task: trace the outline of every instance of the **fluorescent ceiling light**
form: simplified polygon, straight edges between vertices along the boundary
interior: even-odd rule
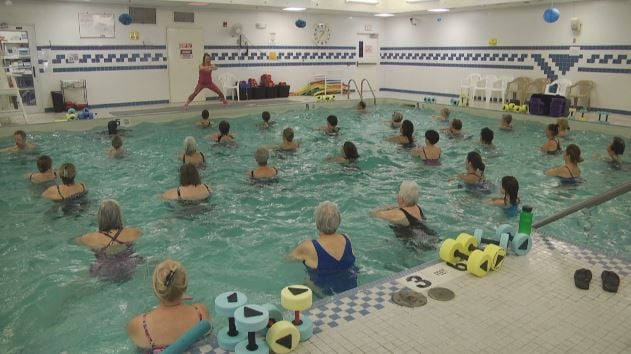
[[[190,6],[207,6],[208,4],[209,3],[201,2],[191,2],[187,4]]]
[[[381,17],[392,17],[395,15],[388,13],[377,13],[379,14],[375,14],[374,16]]]
[[[407,3],[417,3],[424,2],[435,1],[433,0],[406,0]]]
[[[379,0],[346,0],[347,3],[357,3],[370,4],[375,5],[379,3]]]
[[[299,7],[287,7],[282,9],[284,10],[282,11],[290,11],[294,12],[305,11],[306,9],[307,8]]]
[[[433,9],[429,9],[426,11],[439,13],[442,12],[448,12],[451,10],[444,8],[437,8]]]

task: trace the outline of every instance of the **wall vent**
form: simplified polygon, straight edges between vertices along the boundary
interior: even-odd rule
[[[156,8],[151,8],[129,7],[129,13],[133,20],[133,24],[156,24]]]
[[[175,11],[174,14],[173,21],[175,22],[194,23],[194,12],[181,12]]]

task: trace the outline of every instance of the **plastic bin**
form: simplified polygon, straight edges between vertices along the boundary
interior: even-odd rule
[[[53,107],[54,112],[58,113],[66,111],[65,110],[65,106],[63,98],[61,91],[51,91],[51,95]]]
[[[285,86],[277,86],[277,97],[289,97],[290,87],[289,85]]]

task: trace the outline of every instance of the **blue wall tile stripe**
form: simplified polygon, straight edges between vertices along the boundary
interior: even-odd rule
[[[382,47],[379,49],[388,51],[395,50],[474,50],[493,51],[516,50],[537,50],[541,51],[554,50],[568,50],[572,47],[580,47],[581,50],[631,50],[631,45],[581,45],[579,46],[442,46],[420,47],[415,46],[405,47]]]
[[[212,50],[231,49],[237,50],[268,49],[276,50],[279,49],[297,49],[320,50],[356,50],[356,46],[272,46],[268,45],[254,46],[247,46],[249,47],[234,45],[205,45],[204,49]]]
[[[221,68],[226,67],[265,67],[288,66],[320,66],[333,65],[337,66],[342,65],[355,65],[355,61],[349,61],[347,62],[262,62],[240,63],[232,64],[228,63],[224,63],[217,65]]]
[[[146,66],[108,66],[86,67],[71,67],[53,68],[52,71],[56,73],[59,72],[82,72],[105,71],[118,71],[141,70],[163,70],[167,69],[167,65],[148,65]]]
[[[88,45],[61,45],[57,46],[56,45],[52,46],[37,46],[37,50],[49,49],[52,50],[138,50],[153,49],[166,50],[166,45],[104,45],[100,46]]]
[[[535,68],[533,66],[523,65],[505,65],[483,64],[451,63],[434,63],[412,62],[390,62],[384,61],[380,62],[381,65],[404,66],[417,66],[440,67],[455,67],[478,68],[500,69],[513,70],[532,70]]]
[[[631,69],[606,68],[590,67],[579,67],[578,70],[580,72],[585,72],[602,73],[623,74],[631,74]]]
[[[170,102],[167,98],[162,100],[139,101],[131,102],[122,102],[102,104],[91,104],[88,106],[92,109],[107,108],[119,107],[148,105],[161,104],[169,104]],[[52,107],[45,108],[45,112],[54,112],[54,108]]]

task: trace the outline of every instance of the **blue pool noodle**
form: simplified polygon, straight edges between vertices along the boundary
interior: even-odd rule
[[[172,344],[167,347],[162,353],[165,354],[179,354],[185,351],[196,342],[205,334],[211,329],[210,321],[206,320],[202,320],[196,325],[188,331]]]

